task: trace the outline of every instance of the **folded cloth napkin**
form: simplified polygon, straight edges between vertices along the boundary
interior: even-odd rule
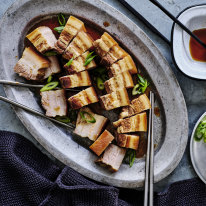
[[[97,183],[86,178],[67,166],[62,169],[53,163],[48,157],[43,154],[30,142],[20,135],[9,132],[0,131],[0,206],[36,206],[38,205],[45,206],[124,206],[143,205],[143,193],[135,190],[127,189],[121,189]],[[178,182],[171,185],[166,192],[155,194],[155,205],[168,206],[196,205],[201,206],[206,205],[206,189],[204,184],[198,179],[189,180]]]

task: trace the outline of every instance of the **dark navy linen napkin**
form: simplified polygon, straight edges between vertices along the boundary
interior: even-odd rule
[[[30,142],[23,137],[15,133],[0,131],[0,206],[35,206],[39,205],[44,206],[124,206],[143,205],[143,193],[135,190],[127,189],[121,189],[97,183],[84,177],[69,167],[65,167],[63,170],[57,166],[47,157],[43,154]],[[175,183],[170,186],[167,191],[163,193],[155,194],[155,205],[166,206],[186,206],[190,205],[201,206],[206,205],[206,187],[199,179],[192,179]]]

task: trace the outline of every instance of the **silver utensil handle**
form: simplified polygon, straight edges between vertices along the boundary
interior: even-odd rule
[[[30,108],[24,105],[14,101],[2,96],[0,96],[0,100],[1,100],[15,106],[20,108],[31,113],[36,115],[47,119],[62,126],[66,127],[70,129],[74,129],[74,125],[70,124],[67,124],[54,119],[47,116],[40,112]]]

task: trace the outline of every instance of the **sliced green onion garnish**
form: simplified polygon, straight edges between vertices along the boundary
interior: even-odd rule
[[[132,91],[132,95],[136,95],[141,93],[139,90],[139,84],[136,84],[133,89]]]
[[[73,56],[66,64],[68,67],[72,64],[73,60]]]
[[[104,89],[104,85],[103,80],[99,77],[97,77],[97,85],[98,89],[103,90]]]
[[[95,55],[85,60],[84,66],[86,66],[98,55]]]
[[[206,142],[206,122],[205,117],[199,124],[196,129],[194,137],[195,141],[201,141],[201,139],[205,140],[203,141]]]
[[[130,158],[129,159],[129,163],[130,167],[132,167],[134,163],[136,156],[136,151],[132,149],[128,149],[126,155],[126,157]]]
[[[50,83],[53,77],[51,76],[53,75],[50,75],[47,80],[47,83]]]
[[[61,33],[63,31],[64,27],[65,26],[58,26],[60,27],[56,27],[53,29],[59,33]]]
[[[93,50],[92,52],[91,52],[87,55],[86,60],[89,59],[94,52]]]
[[[86,121],[88,123],[95,123],[96,121],[96,119],[92,116],[93,115],[85,111],[80,111],[80,115],[82,119]],[[89,116],[89,118],[85,117],[85,115]]]
[[[64,116],[56,116],[55,119],[61,122],[66,123],[70,123],[71,122],[69,118],[70,117]]]
[[[47,84],[42,88],[41,89],[40,91],[43,92],[44,91],[48,91],[53,89],[57,87],[59,83],[60,82],[54,81],[56,82],[51,82]]]
[[[61,26],[65,26],[66,22],[64,15],[61,13],[59,14],[58,15],[58,21],[60,25]],[[61,21],[61,19],[62,19],[62,20]]]
[[[48,57],[57,55],[57,52],[53,51],[48,51],[44,53],[45,54],[43,55]]]
[[[138,78],[139,78],[140,82],[144,84],[145,82],[145,81],[141,75],[137,74]]]

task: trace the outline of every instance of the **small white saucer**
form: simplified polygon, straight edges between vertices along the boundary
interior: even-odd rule
[[[205,117],[206,117],[206,111],[199,119],[196,124],[194,128],[191,136],[190,145],[190,155],[193,166],[197,174],[204,183],[206,184],[206,143],[202,140],[199,142],[195,141],[194,138],[195,131],[201,120]]]
[[[172,33],[171,38],[172,36],[171,45],[172,43],[173,57],[176,64],[182,72],[191,77],[205,80],[206,78],[206,62],[201,62],[193,60],[190,54],[189,48],[189,44],[190,36],[184,31],[176,24],[173,24]],[[179,14],[178,19],[181,22],[186,26],[192,31],[199,29],[206,28],[206,5],[197,5],[199,6],[194,6],[187,9],[183,11],[183,12]]]

